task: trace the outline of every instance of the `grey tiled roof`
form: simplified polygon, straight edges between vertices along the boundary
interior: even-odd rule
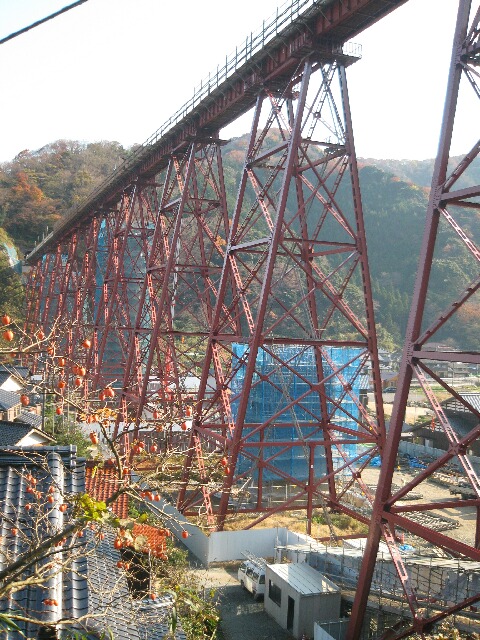
[[[9,601],[0,601],[0,613],[15,609],[36,615],[46,621],[55,621],[59,616],[79,620],[79,628],[89,633],[111,629],[115,640],[162,640],[168,632],[168,611],[154,606],[146,607],[146,611],[140,610],[139,605],[130,596],[124,572],[116,566],[121,557],[113,545],[114,531],[107,531],[104,540],[98,541],[92,532],[87,531],[87,535],[81,540],[85,545],[78,551],[73,564],[50,581],[48,591],[36,586],[29,586],[15,593]],[[0,558],[8,551],[13,558],[22,553],[23,532],[28,532],[28,520],[32,511],[25,511],[25,503],[35,501],[31,494],[26,492],[27,485],[26,474],[30,473],[37,478],[37,489],[47,496],[49,485],[64,486],[64,493],[77,493],[85,491],[85,471],[84,460],[76,458],[76,448],[72,446],[45,446],[13,450],[0,446],[0,511],[3,516],[0,521]],[[65,516],[54,503],[45,524],[57,530],[62,528]],[[20,627],[27,637],[37,638],[38,628],[31,623],[19,622]],[[53,608],[42,603],[47,594],[61,603],[62,610],[58,612]],[[6,640],[20,640],[20,633],[10,630],[6,635],[1,636]],[[174,638],[185,640],[186,636],[178,627]],[[13,524],[21,531],[22,535],[12,536],[11,531]]]
[[[152,606],[141,607],[139,602],[132,599],[129,593],[125,576],[116,566],[117,561],[121,559],[120,552],[113,547],[114,532],[107,532],[105,539],[97,544],[95,552],[87,556],[87,568],[89,583],[89,596],[88,605],[89,613],[98,615],[99,611],[105,611],[104,615],[89,623],[88,628],[93,629],[104,630],[108,628],[112,633],[115,640],[162,640],[169,632],[169,609],[159,609]],[[185,640],[186,636],[180,628],[175,636],[179,640]]]
[[[28,411],[22,411],[18,417],[13,421],[24,423],[39,429],[42,427],[42,416]]]
[[[83,461],[77,460],[75,447],[27,447],[16,449],[0,447],[0,510],[2,514],[0,525],[1,554],[9,553],[11,558],[19,557],[27,548],[26,543],[29,533],[29,520],[34,519],[35,506],[32,512],[25,510],[26,502],[36,504],[35,498],[26,491],[28,484],[26,476],[30,472],[37,480],[36,489],[46,496],[51,484],[62,488],[67,493],[78,493],[84,489],[84,476]],[[0,601],[0,611],[5,612],[13,609],[40,616],[44,620],[50,619],[56,613],[42,602],[45,597],[45,590],[34,586],[21,589],[13,594],[8,601]],[[49,510],[48,519],[43,519],[43,525],[53,531],[61,529],[65,516],[58,510],[58,502]],[[62,601],[60,593],[62,587],[61,580],[52,580],[48,594],[53,598]],[[27,622],[19,625],[27,637],[37,637],[37,627]],[[18,640],[21,636],[16,632],[9,632],[6,637],[10,640]],[[20,535],[13,536],[11,530],[14,525],[20,530]]]
[[[363,374],[359,376],[359,388],[362,390],[366,389],[370,389],[370,383],[369,376],[364,374]]]
[[[460,396],[464,399],[472,406],[475,411],[480,411],[480,393],[476,392],[460,392]],[[465,407],[455,399],[451,398],[442,402],[443,406],[454,411],[466,411]]]
[[[30,371],[28,367],[12,365],[7,365],[3,364],[5,365],[0,365],[0,372],[8,372],[9,374],[21,379],[25,379],[30,376]]]
[[[8,422],[10,421],[0,421],[0,446],[6,446],[10,445],[13,446],[18,445],[21,440],[33,430],[30,425]]]
[[[0,386],[8,380],[11,376],[11,374],[5,371],[0,371]]]
[[[0,410],[7,410],[15,406],[20,404],[20,396],[16,393],[0,389]]]
[[[44,442],[46,445],[49,441],[54,444],[54,439],[46,433],[38,429],[34,426],[25,422],[19,420],[13,422],[0,420],[0,446],[20,446],[21,440],[30,434],[35,435],[35,434],[44,438]]]

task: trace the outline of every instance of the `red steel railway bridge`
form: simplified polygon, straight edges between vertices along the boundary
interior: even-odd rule
[[[480,351],[429,347],[462,310],[473,308],[480,283],[478,272],[480,253],[462,210],[478,220],[480,186],[464,185],[461,178],[480,152],[479,139],[460,161],[449,159],[450,145],[456,119],[463,116],[456,107],[461,84],[479,98],[480,12],[469,0],[460,0],[447,87],[447,95],[412,305],[389,432],[385,426],[367,246],[347,84],[347,68],[361,58],[351,39],[407,0],[295,0],[249,38],[168,122],[137,150],[82,205],[67,214],[27,258],[29,266],[27,326],[60,335],[65,381],[81,378],[80,389],[94,414],[100,404],[114,408],[113,434],[124,442],[124,452],[142,429],[162,445],[184,446],[185,463],[177,507],[183,512],[202,517],[208,526],[221,530],[233,514],[246,514],[249,528],[268,517],[286,511],[305,511],[309,531],[315,510],[343,512],[370,526],[348,633],[350,638],[360,638],[380,541],[386,542],[410,616],[388,632],[392,638],[425,631],[435,622],[454,613],[474,611],[480,599],[479,587],[448,602],[425,602],[418,595],[398,545],[405,533],[452,557],[480,562],[480,478],[469,452],[480,435],[480,407],[436,372],[435,363],[480,364]],[[446,434],[449,448],[413,475],[413,479],[399,489],[394,479],[408,393],[414,381],[428,398],[434,426]],[[439,238],[449,231],[463,247],[475,277],[461,286],[444,311],[431,315],[429,279],[441,254]],[[249,109],[253,113],[249,140],[234,204],[228,205],[222,161],[221,129]],[[468,501],[449,496],[440,502],[407,501],[422,484],[454,461],[473,491]],[[459,508],[477,524],[469,540],[437,531],[422,515]],[[459,436],[439,399],[438,387],[472,417],[471,430]],[[374,458],[381,460],[380,482],[374,488],[361,477]],[[362,380],[369,376],[376,411],[368,412],[361,398]],[[111,386],[115,391],[114,399],[101,391]]]

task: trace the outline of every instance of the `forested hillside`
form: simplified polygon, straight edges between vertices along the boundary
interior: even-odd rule
[[[391,349],[400,346],[403,341],[423,229],[433,162],[370,160],[360,162],[360,175],[377,321],[381,345]],[[21,251],[29,250],[54,224],[61,216],[85,197],[120,164],[129,152],[116,142],[103,142],[89,144],[60,140],[34,152],[24,151],[13,160],[0,166],[0,227],[11,236]],[[435,313],[444,308],[462,285],[467,283],[473,271],[459,240],[442,230],[440,236],[438,265],[432,274],[433,292],[427,306]],[[247,135],[233,140],[224,149],[224,166],[228,205],[233,209],[238,181],[243,164]],[[462,337],[472,347],[477,341],[480,310],[472,302],[460,316]],[[480,182],[480,164],[476,163],[462,178],[462,186]],[[459,212],[462,223],[473,230],[475,220],[468,220],[468,212]],[[455,344],[457,337],[445,330],[440,337]],[[4,266],[0,252],[0,278]],[[7,302],[3,294],[0,299],[2,306]]]
[[[23,151],[11,162],[3,164],[0,168],[0,225],[13,237],[19,248],[23,251],[31,249],[37,240],[41,238],[66,211],[81,201],[100,182],[107,177],[128,152],[116,142],[105,142],[85,144],[74,141],[60,140],[33,152]]]
[[[362,161],[366,164],[374,166],[386,172],[391,173],[401,179],[419,186],[430,187],[431,183],[435,159],[420,160],[398,160],[392,159],[380,160],[368,158]],[[462,175],[458,181],[458,189],[480,184],[480,158],[477,157],[472,163],[468,170]],[[452,157],[450,160],[450,167],[457,166],[462,157]]]

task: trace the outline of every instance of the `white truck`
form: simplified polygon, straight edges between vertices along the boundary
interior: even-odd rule
[[[261,596],[264,596],[265,592],[265,573],[266,563],[263,559],[250,556],[240,566],[238,570],[238,579],[242,587],[243,587],[251,593],[253,594],[255,601]]]

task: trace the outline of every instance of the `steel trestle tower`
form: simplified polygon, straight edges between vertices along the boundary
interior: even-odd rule
[[[417,545],[424,541],[435,546],[440,555],[447,551],[448,556],[480,561],[480,477],[470,461],[470,447],[480,436],[480,412],[468,394],[460,393],[452,380],[442,378],[438,372],[438,364],[446,363],[480,364],[480,349],[477,343],[466,345],[466,336],[454,332],[459,348],[454,350],[438,343],[446,326],[453,332],[459,314],[478,303],[480,251],[478,247],[478,223],[472,224],[473,215],[480,210],[480,185],[462,187],[462,175],[480,153],[480,141],[476,140],[470,152],[460,159],[450,160],[450,151],[456,118],[468,116],[459,100],[462,77],[480,100],[480,89],[478,67],[480,63],[480,6],[468,27],[472,0],[460,0],[438,154],[435,165],[420,258],[397,388],[368,539],[349,630],[349,638],[358,638],[361,631],[380,540],[384,538],[388,545],[410,610],[409,618],[399,622],[389,637],[401,638],[414,632],[422,633],[429,630],[434,622],[474,605],[480,600],[478,589],[465,587],[456,601],[438,605],[435,599],[426,602],[418,596],[411,580],[410,571],[400,553],[395,540],[395,530],[399,528],[413,536]],[[392,488],[407,401],[413,382],[424,392],[432,412],[432,430],[442,430],[449,442],[448,451],[440,452],[402,488]],[[410,494],[422,489],[423,485],[452,462],[456,463],[471,487],[472,498],[464,501],[450,496],[447,489],[444,499],[429,503],[404,505]],[[456,242],[462,249],[466,262],[463,283],[459,283],[457,295],[446,308],[435,308],[435,295],[441,287],[436,276],[442,257],[450,242]],[[472,506],[477,529],[472,539],[466,540],[436,530],[413,516],[445,511],[448,516],[452,508],[461,510],[460,518],[471,517]],[[440,392],[455,401],[470,418],[471,428],[459,436],[453,416],[439,400]]]
[[[205,452],[215,450],[223,454],[226,476],[217,510],[219,529],[230,511],[259,513],[251,525],[273,512],[289,509],[306,509],[309,531],[313,509],[327,505],[342,509],[342,494],[361,483],[361,470],[383,446],[384,430],[372,301],[363,219],[344,65],[346,58],[341,52],[308,56],[282,84],[266,88],[258,98],[223,267],[197,399],[190,448],[185,467],[185,482],[195,469],[195,450],[202,468]],[[358,379],[367,369],[372,375],[379,423],[371,420],[358,397]],[[275,483],[289,486],[289,497],[273,508],[266,507],[268,487]],[[189,513],[199,504],[199,499],[183,490],[178,505]],[[212,513],[212,496],[207,496],[207,512]],[[301,459],[302,470],[292,470]],[[250,497],[246,501],[242,486]]]

